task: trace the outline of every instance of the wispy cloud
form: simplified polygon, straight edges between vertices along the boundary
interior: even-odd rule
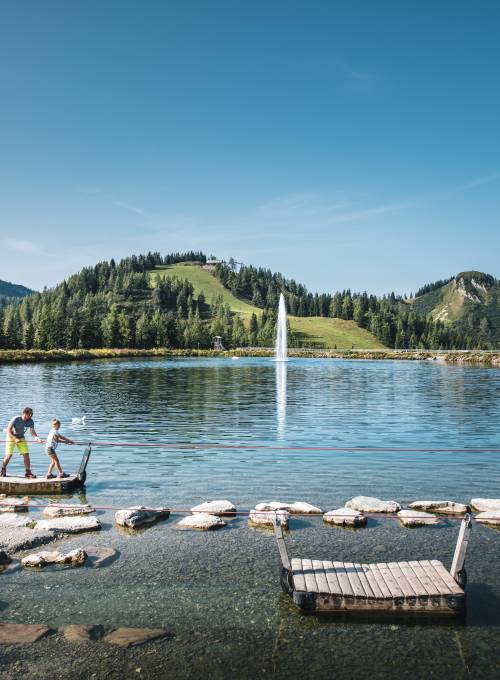
[[[45,253],[38,244],[32,241],[12,238],[2,238],[0,241],[0,249],[4,250],[7,254],[10,252],[18,253],[28,255],[36,254],[41,255],[45,255]]]
[[[500,171],[489,175],[482,176],[451,188],[446,193],[450,194],[454,194],[464,192],[478,187],[483,185],[488,184],[495,182],[500,181]]]

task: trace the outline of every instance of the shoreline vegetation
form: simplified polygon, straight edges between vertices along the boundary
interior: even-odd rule
[[[200,349],[173,349],[165,348],[143,349],[116,349],[108,348],[67,350],[63,349],[43,350],[0,350],[0,364],[81,361],[104,359],[153,357],[164,358],[200,357],[219,357],[223,358],[240,357],[274,357],[274,348],[251,348],[245,347],[228,350]],[[482,350],[438,350],[350,349],[339,350],[323,349],[299,349],[289,348],[288,354],[289,358],[359,359],[364,360],[428,360],[459,364],[482,364],[500,368],[500,351]]]

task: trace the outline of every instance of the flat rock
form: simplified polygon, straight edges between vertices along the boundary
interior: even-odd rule
[[[500,526],[500,509],[495,511],[488,511],[482,512],[476,515],[475,519],[477,522],[493,526]]]
[[[270,502],[261,502],[255,506],[255,510],[261,512],[272,511],[283,510],[288,512],[293,503],[285,502],[272,501]]]
[[[323,514],[323,510],[320,508],[311,504],[304,502],[299,501],[292,503],[289,507],[288,512],[292,514]]]
[[[477,498],[471,500],[471,505],[473,509],[479,512],[493,512],[500,511],[500,499],[495,499]]]
[[[50,630],[48,626],[41,624],[26,624],[0,623],[0,644],[18,644],[31,643],[35,642],[44,636],[48,634]]]
[[[87,555],[83,549],[79,548],[64,554],[58,551],[44,551],[26,556],[21,561],[23,567],[40,568],[50,565],[61,565],[82,566],[85,562]]]
[[[36,524],[36,520],[28,516],[24,515],[20,516],[16,514],[12,513],[7,513],[3,514],[0,514],[0,529],[4,527],[26,527],[30,525],[34,527]]]
[[[424,500],[422,501],[416,501],[410,504],[409,507],[414,510],[418,510],[443,514],[463,514],[469,511],[469,506],[449,500]]]
[[[95,639],[100,631],[100,626],[77,624],[69,624],[59,628],[59,633],[62,634],[67,641],[80,643],[83,642],[88,642]]]
[[[323,515],[323,520],[327,523],[339,526],[358,527],[366,526],[367,518],[360,512],[353,509],[344,507],[328,512]]]
[[[346,507],[359,511],[377,513],[377,512],[384,513],[395,513],[401,510],[402,506],[397,502],[392,500],[388,501],[381,500],[373,497],[357,496],[346,503]]]
[[[8,565],[12,562],[12,558],[3,550],[0,550],[0,566],[4,566]]]
[[[14,497],[9,497],[5,496],[4,498],[0,499],[0,513],[17,512],[27,512],[30,499],[27,497],[20,498]]]
[[[86,546],[85,551],[87,554],[88,561],[93,568],[98,568],[106,566],[114,561],[120,554],[118,550],[104,546]]]
[[[232,514],[236,512],[236,508],[230,501],[226,500],[212,500],[214,501],[205,502],[191,508],[191,512],[196,513],[207,513],[213,515],[228,515]]]
[[[79,533],[89,531],[101,530],[101,522],[95,517],[85,517],[87,516],[71,517],[61,517],[50,519],[40,520],[37,524],[37,528],[42,530],[60,533]]]
[[[10,553],[15,553],[19,551],[31,549],[49,543],[58,539],[60,534],[44,530],[33,529],[22,527],[4,527],[0,529],[0,549],[3,549]]]
[[[167,630],[159,628],[133,628],[123,627],[117,629],[110,633],[104,636],[103,640],[109,644],[117,645],[125,648],[137,646],[155,640],[167,637],[169,633]]]
[[[288,512],[280,509],[275,511],[260,511],[256,508],[250,511],[248,521],[250,525],[269,527],[273,528],[274,525],[276,519],[280,525],[286,528],[288,527],[289,517],[290,516]]]
[[[195,514],[184,518],[177,522],[176,527],[178,529],[188,529],[206,531],[221,528],[228,524],[219,517],[220,516],[198,512]]]
[[[94,508],[88,504],[84,505],[68,504],[60,505],[62,504],[53,504],[55,505],[50,505],[43,509],[42,515],[47,518],[56,518],[66,516],[75,516],[89,514],[95,512]]]
[[[115,514],[115,520],[118,525],[121,526],[134,529],[142,527],[142,526],[154,523],[159,520],[168,518],[170,514],[170,510],[166,508],[150,508],[142,506],[134,506],[129,508],[117,511]]]
[[[434,515],[429,513],[413,510],[400,510],[397,514],[399,520],[405,527],[416,527],[435,524],[439,524],[439,519]]]

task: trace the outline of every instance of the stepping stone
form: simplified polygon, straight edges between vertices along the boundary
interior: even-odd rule
[[[500,526],[500,510],[495,511],[488,511],[482,512],[476,515],[475,519],[477,522],[492,526]]]
[[[63,635],[66,640],[70,642],[75,642],[79,643],[94,640],[102,634],[101,626],[77,624],[69,624],[59,628],[59,633]]]
[[[0,566],[5,566],[9,565],[12,561],[12,559],[5,551],[1,550],[0,551]]]
[[[292,514],[323,514],[323,510],[317,507],[306,502],[293,502],[289,507],[288,511]]]
[[[66,533],[70,534],[99,530],[101,529],[101,522],[95,517],[85,517],[87,516],[73,517],[62,517],[51,519],[47,519],[38,521],[37,526],[38,529],[60,533]]]
[[[289,516],[290,516],[288,512],[284,510],[278,510],[274,512],[257,511],[257,506],[255,509],[250,511],[248,521],[250,525],[274,528],[275,519],[283,528],[288,528]]]
[[[107,643],[120,646],[125,648],[138,646],[154,640],[166,638],[170,634],[167,630],[159,628],[134,628],[122,627],[104,636],[103,640]]]
[[[346,507],[349,508],[360,511],[372,513],[395,513],[401,510],[402,506],[397,502],[392,500],[388,501],[381,500],[373,497],[357,496],[346,503]]]
[[[292,504],[293,503],[277,502],[273,501],[271,502],[262,502],[256,505],[255,508],[256,511],[263,511],[261,512],[272,511],[283,510],[288,512]]]
[[[44,636],[48,634],[50,630],[48,626],[41,624],[24,624],[0,623],[0,644],[18,644],[31,643],[35,642]]]
[[[42,515],[47,518],[56,518],[66,516],[75,516],[87,514],[95,512],[94,508],[88,504],[84,505],[72,505],[68,504],[62,505],[51,505],[43,509]]]
[[[436,501],[428,500],[416,501],[410,504],[409,507],[414,510],[418,510],[443,514],[463,514],[469,511],[469,506],[449,500],[438,500]]]
[[[86,553],[83,549],[79,548],[64,554],[58,551],[44,551],[26,556],[21,561],[23,567],[32,568],[42,568],[49,565],[69,565],[77,567],[83,566],[87,557]]]
[[[439,519],[434,515],[424,512],[412,510],[400,510],[397,514],[399,521],[406,527],[416,527],[435,524],[439,524]]]
[[[16,514],[12,513],[6,513],[4,514],[0,514],[0,529],[4,527],[26,527],[30,525],[35,527],[36,521],[32,518],[28,516],[20,516]]]
[[[344,507],[325,513],[323,517],[324,522],[338,526],[359,527],[364,527],[367,523],[367,518],[359,511],[349,508]]]
[[[15,553],[22,550],[28,550],[49,543],[58,539],[60,535],[54,532],[44,530],[32,529],[25,527],[0,527],[0,549],[3,549],[10,553]]]
[[[154,523],[157,521],[168,518],[170,514],[170,510],[166,508],[150,508],[142,506],[134,506],[127,509],[120,510],[115,513],[115,520],[118,525],[121,526],[134,529],[137,528]]]
[[[87,554],[88,561],[91,567],[96,568],[104,567],[113,562],[115,558],[119,556],[119,551],[115,549],[103,546],[86,546],[85,551]]]
[[[198,512],[195,514],[184,518],[178,522],[175,526],[176,529],[188,529],[206,531],[221,528],[228,525],[219,516]]]
[[[0,513],[17,512],[27,512],[30,499],[27,496],[21,499],[16,497],[5,497],[2,499],[0,499]]]
[[[226,500],[214,500],[209,502],[205,502],[191,508],[191,513],[207,513],[213,515],[230,515],[236,512],[236,508],[230,501]]]
[[[477,498],[471,500],[471,505],[473,509],[479,512],[491,512],[500,511],[500,499],[493,499]]]

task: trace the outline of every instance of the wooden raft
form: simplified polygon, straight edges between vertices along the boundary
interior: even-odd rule
[[[29,478],[14,476],[10,476],[0,477],[0,493],[10,494],[60,494],[70,492],[83,486],[86,479],[86,469],[91,452],[90,445],[84,450],[78,473],[62,479],[55,478],[51,479],[46,479],[45,477]]]
[[[450,573],[439,560],[408,561],[365,564],[335,561],[288,558],[282,527],[275,522],[275,531],[283,566],[281,580],[282,588],[291,595],[295,604],[303,610],[331,612],[338,611],[364,611],[373,610],[458,614],[465,608],[465,555],[471,523],[470,516],[466,516],[462,523]]]

